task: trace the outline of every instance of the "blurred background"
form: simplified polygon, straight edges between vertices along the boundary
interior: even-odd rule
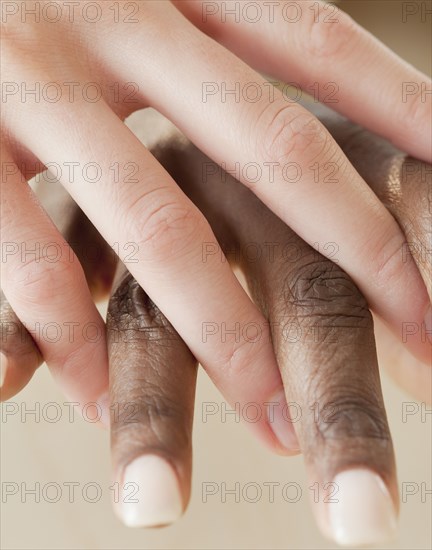
[[[110,502],[114,490],[110,476],[109,435],[81,418],[77,410],[71,420],[66,400],[58,391],[44,365],[35,375],[30,385],[12,401],[3,405],[0,422],[2,498],[0,526],[2,549],[244,549],[319,549],[334,548],[333,544],[324,540],[315,526],[309,506],[310,491],[307,486],[301,457],[285,458],[272,455],[253,440],[246,428],[232,415],[224,415],[223,400],[204,374],[200,371],[195,417],[193,490],[190,506],[183,519],[172,527],[147,531],[126,529],[114,516]],[[384,394],[397,457],[401,502],[399,537],[387,549],[430,549],[432,544],[431,503],[432,474],[431,469],[432,416],[425,407],[397,388],[383,372]],[[347,1],[337,2],[346,11],[396,52],[425,73],[431,75],[431,2],[410,2],[373,0]],[[141,115],[134,115],[131,126],[139,133]],[[75,484],[74,497],[69,499],[70,484]],[[274,498],[269,494],[269,484],[274,484]],[[32,487],[40,497],[40,503],[31,492]],[[206,415],[202,412],[211,409],[215,414]]]

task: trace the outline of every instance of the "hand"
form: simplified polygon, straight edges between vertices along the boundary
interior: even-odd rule
[[[264,176],[254,181],[241,169],[241,180],[308,243],[338,242],[340,264],[364,293],[370,305],[397,334],[406,318],[422,326],[430,304],[416,265],[400,261],[404,238],[397,223],[363,181],[323,126],[298,104],[287,102],[279,90],[252,103],[241,92],[239,101],[220,102],[218,96],[202,97],[206,82],[244,90],[249,82],[262,91],[270,90],[268,83],[240,59],[197,28],[199,2],[176,3],[186,16],[168,2],[139,2],[132,17],[125,2],[116,13],[103,1],[94,13],[61,5],[54,15],[50,2],[27,2],[2,11],[2,70],[4,99],[1,131],[2,177],[2,287],[17,316],[33,334],[41,352],[68,396],[81,403],[96,400],[107,406],[107,361],[103,322],[93,304],[81,267],[46,213],[40,207],[25,180],[48,164],[56,169],[61,182],[109,244],[119,243],[120,258],[126,260],[130,243],[137,248],[137,263],[129,266],[131,273],[165,314],[229,401],[266,403],[282,393],[282,384],[264,318],[242,290],[227,264],[212,256],[201,262],[201,242],[218,245],[207,221],[150,153],[121,121],[133,111],[151,104],[177,124],[210,158],[229,167],[255,162]],[[334,23],[327,23],[327,7],[320,3],[318,16],[305,2],[302,18],[289,28],[277,13],[274,26],[261,21],[251,29],[242,23],[237,26],[201,23],[206,32],[215,33],[235,52],[279,77],[296,76],[303,87],[324,77],[338,82],[338,108],[427,160],[430,148],[430,103],[422,103],[420,94],[408,95],[406,104],[400,98],[402,82],[411,82],[420,89],[430,84],[427,78],[395,56],[338,11]],[[251,347],[230,338],[202,343],[201,326],[210,318],[217,326],[254,323],[266,336]],[[316,162],[321,175],[329,163],[336,163],[336,184],[316,185],[310,166]],[[256,432],[271,446],[280,447],[264,414]],[[429,348],[417,333],[410,340],[410,349],[423,361],[428,358]],[[46,339],[35,328],[53,323],[61,329],[58,341]],[[301,169],[301,182],[287,183],[283,172],[289,162]],[[268,185],[267,167],[274,167],[274,181]],[[243,377],[246,370],[259,380],[258,385]],[[39,19],[27,12],[40,9]],[[349,36],[349,50],[340,47]],[[51,262],[57,251],[61,260]],[[367,87],[357,85],[358,77]]]
[[[208,213],[216,222],[217,233],[223,244],[233,246],[244,258],[250,244],[275,243],[294,254],[283,261],[279,253],[273,261],[242,262],[250,283],[251,293],[268,315],[275,348],[291,405],[290,409],[282,407],[283,397],[268,404],[276,432],[281,433],[286,446],[295,453],[299,446],[288,415],[290,411],[302,411],[298,434],[312,483],[317,482],[323,487],[330,482],[331,493],[341,498],[344,488],[336,474],[355,464],[356,470],[368,468],[379,473],[391,488],[397,506],[397,495],[393,451],[380,390],[374,346],[372,320],[363,297],[341,269],[314,251],[279,220],[245,189],[231,179],[225,184],[217,176],[206,186],[196,190],[209,200],[200,206],[213,208]],[[196,360],[173,327],[121,264],[114,284],[108,310],[108,352],[110,363],[112,455],[114,478],[124,490],[115,509],[125,524],[132,527],[147,527],[167,524],[176,520],[186,507],[190,494],[192,455],[192,427],[197,367]],[[207,159],[194,149],[164,149],[164,164],[176,170],[180,182],[193,186],[197,184],[200,163]],[[216,191],[223,185],[229,185],[230,213],[237,217],[241,205],[241,220],[235,219],[240,231],[231,232],[230,216],[224,220],[227,210],[208,196],[209,189]],[[366,495],[381,508],[384,504],[391,509],[380,520],[384,533],[395,524],[391,498],[374,489],[376,494]],[[342,543],[341,534],[332,533],[328,517],[331,507],[317,511],[319,523],[331,536]],[[238,332],[249,331],[251,339],[262,338],[254,326],[240,326]],[[15,374],[24,373],[21,363],[22,349],[14,356]],[[223,338],[210,321],[207,340]],[[130,504],[127,497],[131,488],[138,489],[135,494],[139,504]],[[27,357],[35,346],[29,336],[25,351]],[[346,519],[336,516],[333,522],[346,523]],[[350,536],[360,536],[350,525]],[[9,338],[9,347],[13,348],[14,338]],[[365,524],[359,524],[364,536]],[[22,326],[15,336],[25,331]],[[251,402],[253,414],[256,404]]]
[[[248,279],[252,295],[270,322],[274,346],[285,384],[288,400],[304,411],[315,410],[314,414],[305,414],[295,424],[311,482],[323,484],[333,481],[340,504],[320,502],[315,513],[324,533],[341,543],[375,542],[388,536],[394,527],[398,500],[393,451],[380,390],[371,319],[363,298],[343,271],[313,250],[273,215],[255,198],[231,178],[218,171],[206,182],[199,181],[203,165],[210,161],[193,147],[174,142],[153,152],[210,220],[220,242],[230,253],[228,257],[240,263]],[[108,323],[112,410],[111,421],[114,472],[121,485],[131,482],[147,488],[139,506],[125,505],[117,511],[128,525],[151,525],[171,522],[182,512],[189,498],[191,469],[191,432],[196,371],[195,360],[172,326],[122,266],[118,273],[109,307]],[[319,115],[360,171],[368,170],[366,179],[403,226],[426,284],[430,272],[424,250],[430,234],[427,205],[416,199],[416,195],[427,196],[431,186],[429,167],[399,153],[382,141],[334,116],[324,112]],[[430,386],[430,369],[423,365],[407,364],[405,381],[418,395]],[[296,451],[296,437],[289,422],[279,415],[280,408],[275,402],[268,407],[275,413],[273,420],[287,448]],[[391,495],[391,501],[375,475],[367,477],[368,470],[379,475]],[[224,258],[220,249],[205,248],[206,253]],[[222,338],[211,325],[207,338]],[[352,513],[353,507],[371,512],[365,516]],[[355,481],[366,491],[356,494]],[[408,225],[409,218],[419,222]]]

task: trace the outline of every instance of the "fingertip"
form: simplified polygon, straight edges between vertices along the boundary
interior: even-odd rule
[[[293,421],[291,417],[286,399],[284,390],[282,389],[268,402],[266,402],[267,410],[267,420],[270,427],[276,440],[274,449],[278,454],[287,455],[296,455],[300,453],[300,445],[293,425]]]
[[[375,545],[390,541],[395,537],[397,529],[397,513],[389,491],[381,477],[367,468],[356,468],[346,470],[337,474],[333,482],[336,488],[335,498],[331,498],[326,505],[328,527],[326,531],[337,544],[346,547],[353,547]]]

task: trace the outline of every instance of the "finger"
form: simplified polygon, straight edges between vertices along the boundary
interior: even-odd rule
[[[74,250],[83,268],[93,299],[102,299],[110,289],[115,266],[113,253],[109,254],[108,247],[89,221],[61,187],[51,185],[47,193],[39,193],[38,198],[48,213]],[[4,294],[0,291],[1,304],[0,309],[0,316],[1,338],[0,342],[1,356],[1,402],[9,399],[15,395],[27,385],[36,370],[43,362],[42,356],[34,340],[16,315]],[[46,191],[47,187],[41,188]]]
[[[255,300],[264,306],[272,329],[272,337],[286,390],[288,403],[292,401],[299,416],[295,428],[305,460],[318,522],[323,532],[339,544],[352,546],[381,543],[394,537],[398,505],[398,494],[394,453],[382,396],[375,345],[372,318],[365,300],[355,285],[340,267],[318,254],[284,226],[277,231],[247,232],[248,238],[262,249],[265,242],[284,243],[284,248],[292,253],[274,264],[262,260],[260,267],[245,261],[245,268]],[[254,219],[257,227],[263,225],[257,208],[249,212],[248,219]],[[276,228],[268,222],[264,227]]]
[[[133,527],[151,527],[163,525],[173,522],[180,516],[187,505],[190,495],[192,456],[192,427],[197,369],[197,362],[174,328],[126,270],[122,266],[109,304],[107,321],[111,400],[111,443],[114,476],[120,487],[119,500],[115,507],[124,524]]]
[[[18,318],[1,290],[0,290],[0,299],[1,303],[0,308],[0,366],[1,370],[0,375],[0,400],[4,401],[12,397],[25,387],[32,377],[35,371],[42,363],[42,357],[38,348],[33,339]]]
[[[11,158],[4,153],[2,157],[2,174],[8,174],[2,180],[2,218],[1,227],[2,249],[2,288],[12,308],[34,340],[56,379],[68,397],[80,403],[99,402],[101,415],[104,410],[108,387],[108,375],[104,324],[92,301],[81,267],[65,241],[40,206],[32,191]]]
[[[431,165],[415,159],[396,149],[389,143],[365,130],[351,124],[346,120],[326,111],[322,115],[323,121],[349,158],[354,166],[397,221],[405,234],[406,240],[400,252],[405,263],[414,260],[422,277],[431,301],[432,299],[432,255],[431,251],[432,231],[432,169]]]
[[[266,208],[246,189],[229,177],[225,181],[220,172],[204,185],[192,171],[196,168],[197,149],[190,148],[180,151],[185,169],[176,171],[176,178],[192,195],[211,222],[221,243],[226,241],[225,232],[219,230],[221,216],[228,227],[234,227],[235,251],[246,274],[251,293],[268,319],[291,414],[306,464],[316,503],[318,521],[323,532],[340,544],[358,545],[381,542],[394,534],[398,504],[397,484],[393,449],[381,391],[371,316],[366,303],[356,286],[340,267],[317,253]],[[222,188],[229,184],[229,201],[221,200]],[[251,244],[261,253],[250,256]],[[273,254],[268,256],[269,245],[273,244]]]
[[[287,82],[295,81],[296,85],[343,114],[381,135],[405,151],[428,162],[432,160],[432,137],[430,129],[430,121],[432,117],[432,103],[430,99],[432,84],[430,78],[404,61],[337,7],[326,2],[304,1],[300,3],[280,2],[274,5],[257,4],[250,10],[242,9],[238,2],[206,2],[181,0],[174,4],[196,25],[223,44],[256,69]]]
[[[400,252],[403,263],[416,263],[429,295],[429,300],[432,300],[432,261],[431,250],[432,228],[432,177],[431,166],[405,155],[380,138],[327,111],[322,111],[321,118],[337,140],[353,164],[398,222],[407,238]],[[397,383],[419,400],[431,402],[431,382],[432,346],[424,361],[415,360],[406,348],[413,335],[419,335],[424,342],[432,342],[432,313],[428,314],[420,325],[408,317],[403,321],[396,339],[376,317],[375,322],[375,330],[377,337],[380,364],[387,368]]]
[[[204,366],[230,403],[256,403],[261,413],[260,419],[251,427],[270,447],[283,453],[285,445],[268,421],[265,403],[282,391],[282,384],[264,318],[246,295],[227,264],[222,264],[213,257],[203,262],[203,245],[216,246],[214,235],[204,217],[139,141],[104,103],[86,105],[76,102],[43,112],[43,108],[32,114],[35,125],[39,115],[47,132],[42,140],[21,128],[17,132],[28,148],[47,166],[55,153],[55,161],[60,167],[76,163],[78,167],[72,180],[64,170],[59,179],[108,243],[117,242],[120,256],[138,282],[169,319],[196,357]],[[246,333],[240,334],[238,328],[249,324],[261,329],[265,337],[256,341]],[[89,185],[83,167],[96,165],[96,175]],[[73,132],[67,124],[58,126],[57,121],[70,117],[74,119]],[[88,125],[87,118],[101,121],[98,125]],[[119,177],[113,169],[113,159],[120,172]],[[135,172],[130,176],[131,165]]]
[[[402,322],[408,318],[419,324],[423,322],[428,308],[427,294],[416,266],[402,263],[399,252],[404,242],[403,234],[393,218],[353,168],[324,127],[308,112],[299,105],[287,103],[278,90],[271,101],[263,94],[254,102],[247,101],[241,92],[250,84],[262,91],[268,89],[268,83],[229,52],[199,32],[178,13],[172,14],[164,7],[164,24],[170,30],[160,34],[161,43],[154,44],[156,34],[152,34],[152,46],[158,53],[158,64],[142,65],[133,54],[118,69],[118,77],[128,81],[139,76],[138,83],[145,92],[146,100],[173,121],[202,150],[220,164],[236,174],[264,203],[306,241],[328,254],[327,243],[337,243],[339,264],[352,278],[362,291],[371,307],[398,333]],[[417,335],[409,344],[418,357],[425,360],[429,353],[428,347]],[[134,51],[149,48],[148,38],[144,34],[134,39]],[[172,93],[172,81],[183,82],[182,92]],[[122,48],[117,36],[113,36],[113,48]],[[185,64],[191,49],[195,52],[193,60]],[[329,167],[335,171],[332,178],[328,178]],[[223,89],[235,91],[221,96]]]

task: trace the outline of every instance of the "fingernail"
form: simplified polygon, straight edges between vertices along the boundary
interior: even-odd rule
[[[2,352],[0,352],[0,387],[2,387],[5,379],[8,366],[8,360],[6,355]]]
[[[290,415],[284,392],[282,389],[271,402],[266,403],[267,407],[268,422],[274,434],[282,446],[289,451],[294,452],[299,452],[300,448]]]
[[[429,306],[429,307],[424,320],[425,328],[425,334],[427,337],[430,343],[432,343],[432,306]]]
[[[348,546],[375,544],[389,541],[395,536],[397,525],[396,513],[389,493],[381,477],[367,469],[351,469],[337,475],[334,480],[336,491],[332,497],[336,502],[327,503],[329,521],[331,533],[334,539],[339,545]]]
[[[159,456],[147,454],[139,457],[129,464],[124,471],[122,490],[123,495],[120,510],[121,516],[125,525],[129,527],[154,527],[172,523],[181,516],[183,507],[177,476],[169,463]]]

